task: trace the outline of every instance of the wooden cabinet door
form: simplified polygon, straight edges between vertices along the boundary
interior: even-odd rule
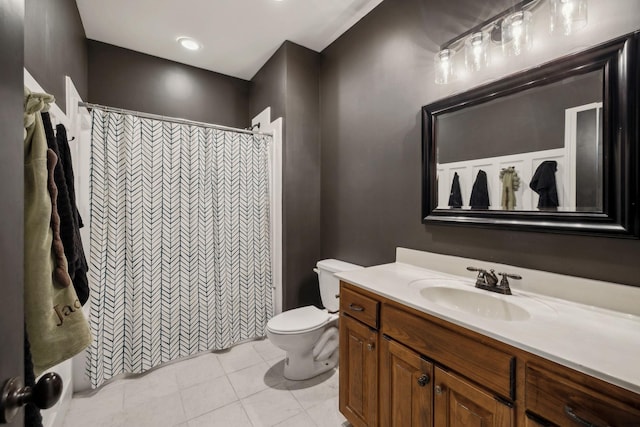
[[[380,425],[386,427],[431,427],[433,423],[433,381],[433,364],[421,358],[419,354],[396,342],[384,337],[380,342]]]
[[[491,394],[453,374],[436,367],[434,383],[434,405],[435,425],[439,427],[509,427],[513,425],[514,413],[513,409],[498,400]]]
[[[339,408],[346,418],[356,427],[367,426],[373,427],[377,425],[378,349],[378,335],[377,331],[343,314],[340,318],[340,363]]]

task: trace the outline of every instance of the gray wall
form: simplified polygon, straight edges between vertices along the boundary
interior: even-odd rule
[[[271,116],[272,120],[285,116],[286,109],[287,67],[287,47],[288,43],[284,43],[261,68],[254,76],[251,80],[250,91],[250,111],[249,116],[254,117],[268,107],[271,107]],[[286,129],[288,124],[288,120],[283,120],[283,134],[286,135]]]
[[[0,216],[2,220],[0,227],[0,270],[3,276],[0,285],[3,306],[0,312],[0,336],[2,336],[3,349],[0,353],[0,379],[2,383],[12,377],[17,376],[24,379],[23,358],[23,241],[24,169],[23,116],[24,94],[23,90],[24,20],[24,0],[3,0],[0,4],[0,55],[2,62],[0,70],[0,132],[2,139],[0,146],[0,179],[3,184],[0,188]],[[24,411],[20,411],[12,426],[23,426]]]
[[[538,151],[564,147],[565,131],[565,109],[602,101],[603,85],[603,71],[597,70],[581,76],[530,89],[482,104],[438,116],[436,123],[438,154],[438,163],[446,163]]]
[[[249,123],[249,81],[235,78],[103,43],[90,40],[88,42],[89,74],[89,102],[132,110],[236,127],[247,127]]]
[[[66,107],[65,92],[65,76],[70,76],[82,98],[86,100],[88,92],[87,63],[87,53],[85,33],[75,0],[26,0],[25,9],[25,32],[24,36],[25,50],[25,67],[44,89],[55,96],[57,105],[64,111]]]
[[[399,246],[461,256],[543,270],[640,286],[637,262],[640,258],[640,241],[526,232],[515,232],[464,227],[425,225],[421,224],[421,130],[420,107],[435,98],[426,79],[432,77],[433,57],[439,45],[510,5],[512,1],[386,0],[323,52],[321,75],[322,193],[322,232],[321,255],[367,265],[394,261],[395,247]]]
[[[320,257],[320,140],[318,123],[319,113],[319,74],[320,54],[290,42],[285,42],[271,58],[252,79],[251,102],[251,117],[255,116],[268,106],[272,106],[272,119],[284,117],[283,142],[283,309],[310,304],[320,304],[316,275],[312,271]]]

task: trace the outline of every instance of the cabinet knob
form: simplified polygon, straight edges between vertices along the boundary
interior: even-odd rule
[[[417,380],[418,385],[421,387],[423,387],[427,385],[430,381],[430,377],[426,374],[422,374]]]
[[[368,343],[367,347],[369,351],[373,351],[375,347],[375,344],[371,343]]]
[[[444,390],[444,386],[438,385],[436,385],[434,389],[434,390],[437,395],[441,395],[442,394]]]

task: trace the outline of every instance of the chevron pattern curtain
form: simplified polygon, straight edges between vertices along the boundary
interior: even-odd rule
[[[90,322],[94,339],[89,351],[87,369],[93,388],[121,373],[139,373],[165,362],[204,351],[227,348],[240,341],[264,335],[266,324],[272,313],[272,292],[269,221],[268,146],[272,137],[247,134],[153,120],[94,109],[92,130],[90,251],[91,305]]]

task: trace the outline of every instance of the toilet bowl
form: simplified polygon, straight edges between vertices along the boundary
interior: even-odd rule
[[[335,278],[334,273],[362,268],[361,266],[332,259],[318,261],[315,271],[318,275],[322,301],[325,308],[321,309],[314,306],[306,306],[286,311],[274,317],[268,321],[266,330],[267,336],[272,343],[286,352],[284,371],[285,378],[292,380],[303,380],[311,378],[333,369],[338,364],[338,341],[339,279]]]

